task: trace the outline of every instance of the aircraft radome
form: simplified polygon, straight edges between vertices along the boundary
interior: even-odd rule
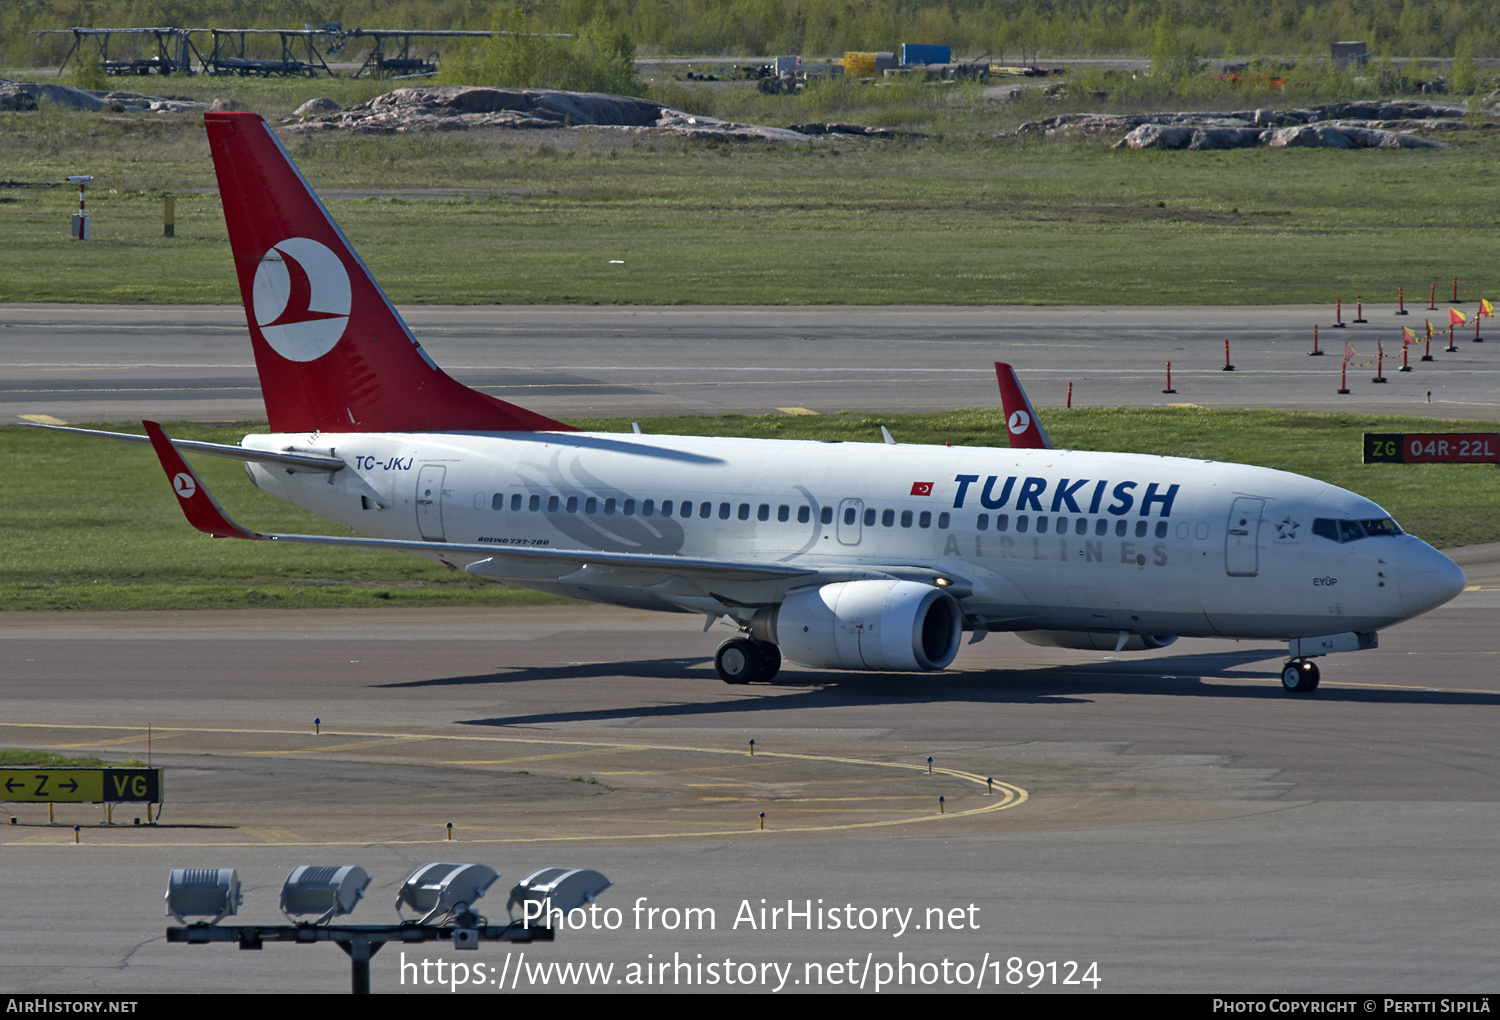
[[[587,433],[463,386],[428,358],[267,125],[253,113],[209,113],[205,119],[271,434],[246,436],[240,446],[171,441],[151,422],[145,428],[190,522],[209,534],[244,539],[403,549],[481,577],[586,600],[729,619],[742,631],[719,646],[714,665],[730,684],[770,679],[784,657],[807,666],[857,670],[942,670],[955,659],[965,632],[1012,631],[1034,644],[1121,651],[1161,648],[1180,635],[1289,641],[1283,686],[1299,693],[1318,686],[1318,655],[1376,647],[1376,631],[1440,606],[1461,591],[1464,575],[1448,558],[1403,530],[1373,501],[1317,480],[1257,467],[1176,458],[1052,449],[1038,430],[1013,449],[860,444]],[[241,459],[256,486],[370,538],[259,534],[228,521],[177,448]],[[1023,395],[1007,411],[1013,432],[1024,433],[1036,417]]]

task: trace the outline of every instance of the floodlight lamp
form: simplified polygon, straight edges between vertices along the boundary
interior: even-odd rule
[[[237,870],[230,868],[186,868],[172,869],[166,894],[166,915],[175,918],[180,924],[189,925],[186,917],[208,918],[192,923],[205,926],[214,924],[226,916],[234,916],[243,900]]]
[[[325,923],[334,917],[350,913],[361,899],[371,880],[363,868],[354,865],[336,866],[319,866],[305,865],[295,868],[283,885],[280,904],[283,913],[292,923],[317,925]],[[317,915],[310,920],[309,915]]]
[[[514,921],[514,906],[522,905],[524,918],[540,918],[556,910],[564,914],[593,902],[595,898],[613,884],[598,871],[550,867],[540,869],[525,877],[513,887],[506,908]],[[526,909],[524,905],[529,902],[538,903],[537,907]]]
[[[418,914],[417,924],[439,924],[458,919],[460,915],[473,912],[473,905],[499,877],[498,873],[484,865],[432,862],[416,870],[403,882],[396,899],[396,910],[405,920],[404,905]]]

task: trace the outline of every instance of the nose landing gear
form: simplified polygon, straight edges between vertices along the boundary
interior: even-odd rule
[[[1312,661],[1304,659],[1291,659],[1284,664],[1282,675],[1282,683],[1284,690],[1290,693],[1308,693],[1317,689],[1320,681],[1319,669]]]

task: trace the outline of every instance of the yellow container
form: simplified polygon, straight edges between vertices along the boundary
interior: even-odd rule
[[[855,77],[873,77],[876,73],[877,54],[873,52],[860,52],[850,51],[845,53],[844,58],[845,75]]]

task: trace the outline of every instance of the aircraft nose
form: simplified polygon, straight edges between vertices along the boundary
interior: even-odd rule
[[[1464,588],[1465,578],[1461,568],[1450,559],[1418,539],[1408,544],[1397,557],[1398,587],[1402,607],[1409,615],[1414,616],[1438,607],[1456,597]]]

